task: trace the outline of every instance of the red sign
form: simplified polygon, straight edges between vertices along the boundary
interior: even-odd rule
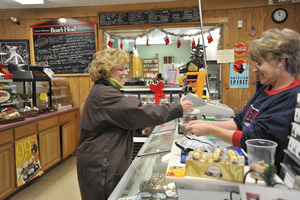
[[[233,45],[232,49],[233,47],[235,54],[236,57],[242,57],[246,55],[248,51],[248,46],[246,42],[244,41],[238,41]]]
[[[246,64],[245,60],[239,59],[241,60],[236,60],[233,64],[233,68],[236,73],[240,73],[240,74],[244,72],[247,68],[247,64]]]

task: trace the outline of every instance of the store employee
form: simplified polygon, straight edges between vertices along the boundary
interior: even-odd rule
[[[277,172],[279,172],[280,164],[283,160],[284,156],[284,150],[288,144],[288,136],[291,132],[293,118],[296,106],[297,94],[300,93],[300,81],[296,78],[300,73],[300,35],[295,31],[288,29],[279,30],[277,29],[271,29],[264,32],[261,38],[254,40],[250,48],[250,55],[255,64],[253,70],[256,74],[262,86],[258,88],[255,94],[245,106],[243,110],[236,114],[233,120],[216,122],[198,121],[192,121],[186,127],[186,131],[199,136],[209,134],[217,138],[240,148],[246,149],[245,141],[249,139],[265,139],[275,141],[278,145],[276,150],[275,161],[277,168]]]
[[[82,200],[104,200],[108,198],[131,163],[133,150],[133,131],[142,128],[158,125],[182,117],[184,111],[193,110],[193,105],[191,101],[184,101],[180,103],[158,104],[149,104],[143,105],[136,96],[125,96],[120,89],[125,85],[125,79],[128,73],[126,67],[129,61],[128,54],[122,51],[115,49],[106,49],[94,54],[89,73],[94,84],[85,103],[80,123],[81,133],[77,150],[77,166],[78,178]]]

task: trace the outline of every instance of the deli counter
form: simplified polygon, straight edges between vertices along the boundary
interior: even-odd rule
[[[176,177],[168,176],[168,170],[173,166],[184,168],[185,164],[180,162],[182,158],[181,149],[174,143],[184,137],[184,135],[178,133],[178,120],[174,120],[155,127],[152,133],[142,147],[130,166],[109,198],[109,200],[129,200],[152,199],[177,199],[182,200],[205,199],[241,199],[240,191],[243,190],[253,189],[252,186],[262,188],[262,192],[264,192],[266,187],[264,181],[256,181],[249,176],[246,176],[245,183],[222,180],[218,180],[198,177],[188,176]],[[234,148],[232,145],[217,140],[213,140],[216,145],[227,149]],[[280,188],[279,191],[282,196],[283,189],[285,192],[288,190]],[[276,175],[275,180],[282,183],[282,182]],[[245,173],[249,170],[246,165],[244,168]],[[295,193],[299,196],[299,191]],[[288,194],[292,194],[290,190]],[[248,198],[244,197],[243,200]]]

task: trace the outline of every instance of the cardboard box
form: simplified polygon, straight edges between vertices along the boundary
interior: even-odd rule
[[[203,162],[199,160],[186,160],[186,165],[185,169],[186,171],[185,175],[188,176],[192,176],[206,178],[222,180],[238,182],[243,182],[244,176],[244,157],[242,156],[238,156],[239,162],[238,164],[232,164],[228,162],[221,162],[223,161],[217,162],[209,161]],[[213,154],[205,152],[201,154],[208,154],[209,157]]]

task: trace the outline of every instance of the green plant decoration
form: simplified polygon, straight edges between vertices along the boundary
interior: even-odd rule
[[[275,184],[275,175],[277,171],[276,166],[273,164],[269,164],[265,169],[263,173],[263,176],[264,174],[266,184],[268,187],[276,185]]]

